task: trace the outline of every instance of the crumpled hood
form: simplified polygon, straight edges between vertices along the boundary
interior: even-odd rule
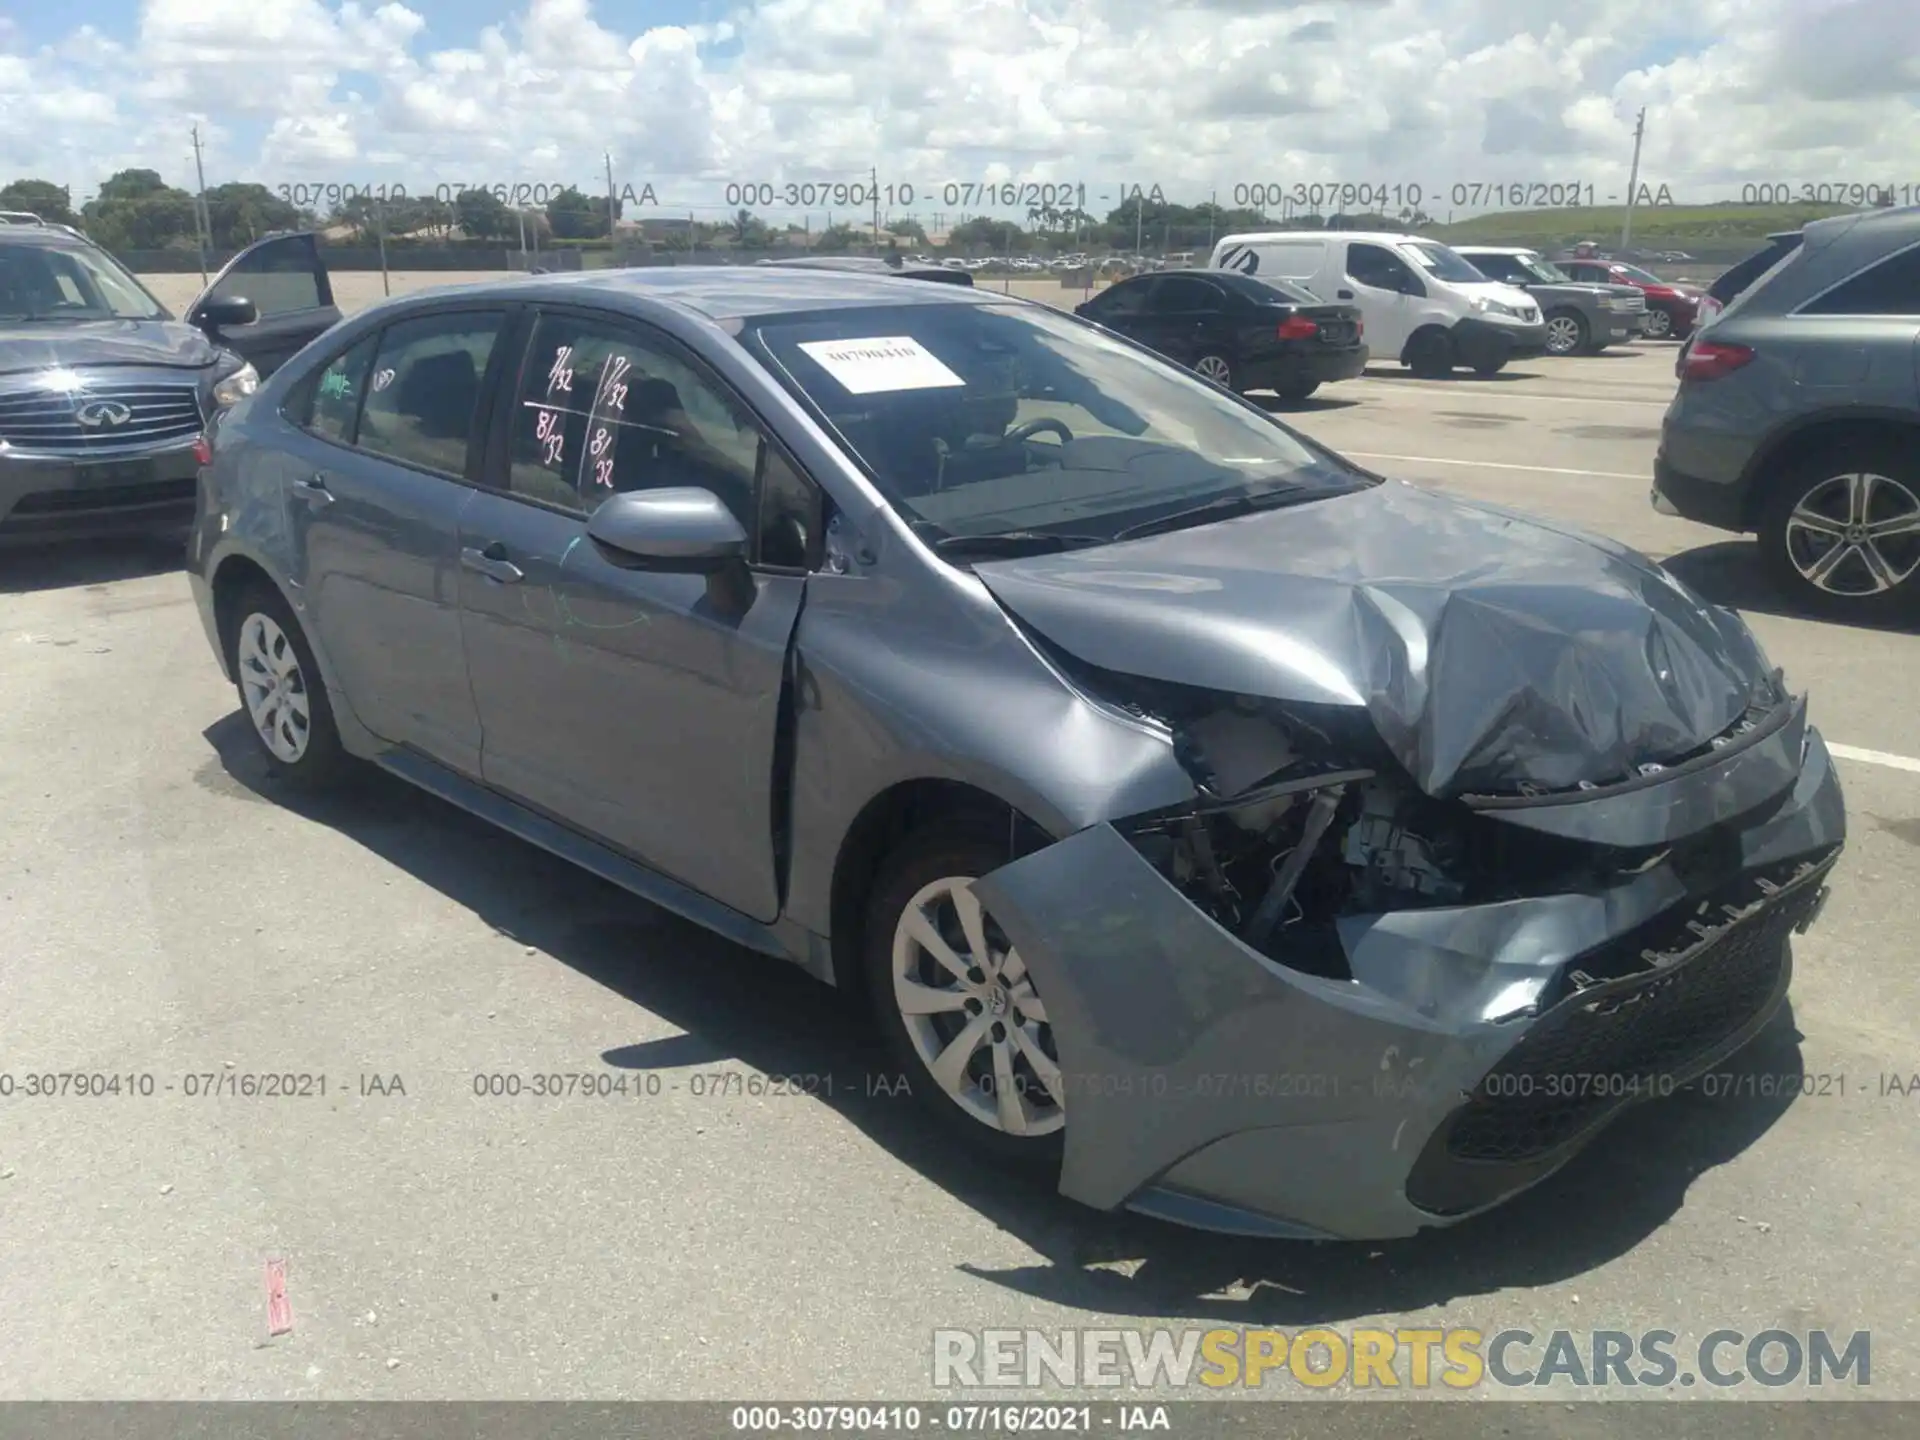
[[[1629,779],[1640,764],[1674,759],[1725,732],[1771,686],[1767,663],[1745,624],[1625,547],[1494,506],[1458,501],[1396,481],[1351,494],[1110,546],[977,564],[976,573],[1004,607],[1069,654],[1102,669],[1234,694],[1365,708],[1386,745],[1430,795],[1513,791],[1526,783],[1557,790]]]
[[[180,321],[118,319],[80,322],[47,321],[10,325],[0,321],[0,376],[53,368],[79,368],[93,366],[148,366],[198,369],[212,364],[221,353],[202,331]]]

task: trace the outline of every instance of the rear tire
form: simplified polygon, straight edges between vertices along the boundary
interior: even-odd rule
[[[1506,367],[1507,359],[1504,355],[1498,358],[1487,358],[1476,361],[1471,367],[1474,374],[1482,378],[1489,378],[1499,373]]]
[[[1828,450],[1793,461],[1776,475],[1757,525],[1764,566],[1774,584],[1812,610],[1839,619],[1875,622],[1910,614],[1920,606],[1920,529],[1901,533],[1904,523],[1920,527],[1920,461],[1897,444],[1845,440]]]
[[[1060,1087],[1058,1056],[1042,1001],[1004,934],[971,899],[970,883],[1009,862],[1005,824],[955,817],[916,831],[895,848],[876,878],[866,912],[864,967],[874,1010],[887,1045],[929,1114],[960,1142],[999,1164],[1039,1178],[1057,1178],[1064,1145],[1064,1109],[1043,1078]],[[982,941],[988,960],[979,963]]]
[[[325,789],[340,780],[349,767],[319,667],[298,621],[284,597],[272,587],[255,582],[239,595],[228,641],[228,658],[239,700],[253,738],[272,775],[303,791]]]
[[[1277,387],[1275,392],[1284,400],[1297,403],[1305,401],[1319,389],[1320,381],[1296,382]]]
[[[1451,337],[1441,330],[1427,329],[1416,333],[1409,341],[1402,360],[1417,378],[1446,378],[1457,364]]]

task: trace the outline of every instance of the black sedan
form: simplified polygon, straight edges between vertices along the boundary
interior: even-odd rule
[[[1234,391],[1271,390],[1288,400],[1305,400],[1323,383],[1361,376],[1368,358],[1361,313],[1356,305],[1324,303],[1285,282],[1213,270],[1170,270],[1134,277],[1114,285],[1075,308],[1078,314],[1190,367],[1206,378]]]

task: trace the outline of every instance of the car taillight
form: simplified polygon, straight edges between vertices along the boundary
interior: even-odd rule
[[[1687,380],[1706,381],[1720,378],[1750,363],[1755,357],[1755,351],[1747,346],[1719,343],[1696,337],[1682,357],[1682,378]]]
[[[1300,316],[1291,316],[1280,324],[1277,332],[1278,338],[1283,340],[1306,339],[1318,333],[1319,328],[1316,322],[1311,319]]]
[[[207,436],[203,433],[195,438],[192,452],[197,465],[204,467],[212,463],[213,455],[212,448]]]

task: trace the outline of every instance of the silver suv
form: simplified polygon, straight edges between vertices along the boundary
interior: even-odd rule
[[[1803,239],[1687,344],[1677,363],[1680,383],[1664,419],[1652,497],[1656,509],[1725,529],[1759,534],[1764,563],[1783,589],[1811,607],[1861,620],[1911,608],[1920,576],[1920,206],[1835,217],[1806,226]]]

